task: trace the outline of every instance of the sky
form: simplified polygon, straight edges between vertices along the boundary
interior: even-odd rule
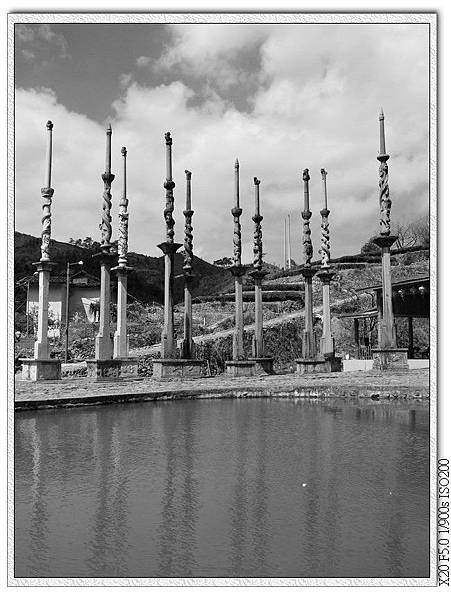
[[[165,239],[164,206],[165,149],[164,132],[172,132],[173,150],[176,241],[182,242],[185,199],[185,169],[192,171],[192,199],[195,254],[209,261],[232,255],[234,162],[239,158],[244,262],[251,261],[254,202],[253,176],[259,177],[264,249],[267,261],[282,265],[284,218],[291,214],[292,259],[302,264],[301,212],[303,201],[302,170],[309,168],[314,254],[318,258],[322,196],[320,168],[326,168],[332,256],[355,253],[379,227],[378,183],[379,113],[384,108],[393,222],[408,223],[428,214],[429,57],[427,24],[115,24],[26,24],[15,25],[15,230],[40,236],[42,206],[40,192],[45,176],[46,121],[54,122],[52,237],[61,241],[89,236],[99,241],[103,185],[101,174],[105,169],[105,127],[111,122],[113,133],[112,171],[117,175],[112,186],[113,239],[117,238],[117,216],[122,184],[120,148],[127,146],[127,194],[129,201],[129,249],[153,256],[161,255],[156,246]]]

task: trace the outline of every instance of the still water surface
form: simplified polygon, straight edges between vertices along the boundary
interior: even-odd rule
[[[290,400],[261,399],[159,402],[121,406],[16,413],[15,488],[15,576],[20,577],[425,577],[429,576],[429,442],[428,411],[403,408],[305,405]]]

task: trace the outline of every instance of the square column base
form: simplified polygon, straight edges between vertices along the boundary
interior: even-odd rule
[[[126,358],[98,360],[100,359],[86,359],[87,369],[87,377],[93,380],[118,379],[118,378],[137,377],[138,375],[138,358],[130,358]]]
[[[343,371],[343,361],[341,356],[337,356],[333,354],[329,354],[328,356],[327,353],[324,357],[326,362],[326,372],[339,372]]]
[[[374,348],[372,353],[373,357],[373,370],[382,370],[380,371],[391,370],[396,371],[400,370],[404,371],[409,369],[408,360],[408,348],[390,348],[386,349],[378,348]]]
[[[187,379],[205,377],[205,364],[203,360],[191,359],[161,358],[163,359],[156,359],[152,361],[153,367],[153,373],[152,377],[155,379],[165,379],[180,378]]]
[[[253,360],[239,360],[237,361],[226,361],[225,365],[226,369],[225,374],[232,377],[245,376],[256,376],[256,362]]]
[[[330,372],[330,366],[323,357],[318,357],[310,359],[305,358],[295,359],[296,365],[296,374],[318,373]]]
[[[274,358],[268,357],[253,357],[251,361],[255,362],[255,367],[256,375],[270,375],[274,374],[274,369],[273,365],[274,361]]]
[[[61,379],[61,361],[57,359],[21,359],[22,367],[22,380],[27,381],[34,381],[57,380]]]

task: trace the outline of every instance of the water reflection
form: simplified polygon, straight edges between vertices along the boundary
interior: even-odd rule
[[[348,405],[318,406],[279,400],[248,399],[237,401],[188,401],[152,403],[132,406],[17,413],[15,465],[16,485],[16,576],[23,577],[196,577],[428,577],[429,533],[429,419],[427,411],[380,406],[364,407]]]

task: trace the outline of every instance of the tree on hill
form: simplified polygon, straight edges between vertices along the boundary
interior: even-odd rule
[[[232,258],[228,257],[223,257],[223,258],[213,261],[213,264],[217,266],[219,266],[225,268],[233,265],[233,261]]]
[[[430,235],[428,214],[408,224],[398,221],[392,223],[391,230],[392,235],[396,235],[397,239],[394,246],[399,249],[420,246],[429,247],[429,239]],[[361,248],[361,254],[365,254],[379,252],[380,248],[374,243],[374,239],[379,235],[373,235]]]
[[[377,235],[372,235],[367,242],[364,243],[361,248],[360,251],[361,254],[369,254],[373,253],[380,252],[380,248],[374,242],[374,240],[379,236]]]

